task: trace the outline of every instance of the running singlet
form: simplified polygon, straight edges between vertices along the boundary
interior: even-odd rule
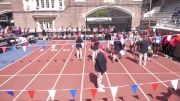
[[[167,37],[167,41],[170,42],[170,41],[172,37],[173,36],[169,35]]]
[[[139,35],[135,35],[134,38],[134,40],[135,42],[140,41],[140,36]]]
[[[162,40],[161,36],[156,36],[155,38],[155,42],[156,44],[160,44],[161,40]]]

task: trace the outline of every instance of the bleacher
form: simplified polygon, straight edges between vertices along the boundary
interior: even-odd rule
[[[165,27],[175,29],[180,29],[180,18],[179,20],[180,16],[180,0],[165,0],[163,4],[162,4],[158,2],[158,4],[153,4],[153,5],[152,11],[155,10],[156,12],[152,13],[150,17],[151,21],[152,22],[156,22],[156,26],[161,27]],[[157,12],[156,8],[157,10],[157,7],[160,7],[160,10]],[[148,17],[147,16],[145,20],[147,20],[150,18]]]

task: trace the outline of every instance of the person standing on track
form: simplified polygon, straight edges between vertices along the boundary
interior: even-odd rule
[[[43,29],[42,28],[42,33],[43,41],[46,41],[47,37],[47,34],[45,30]]]
[[[97,55],[97,53],[99,42],[97,36],[97,34],[95,32],[91,43],[92,53],[92,61],[94,62]]]
[[[117,40],[114,41],[114,50],[112,62],[114,63],[117,58],[117,61],[120,62],[119,58],[120,54],[120,51],[123,50],[123,46],[121,42],[121,36],[118,36]]]
[[[131,47],[129,47],[131,52],[134,53],[135,53],[135,49],[133,48],[135,48],[135,44],[134,37],[135,32],[131,32],[133,33],[129,33],[130,46]]]
[[[137,47],[138,49],[137,45],[138,45],[140,41],[140,37],[139,32],[136,32],[134,36],[134,52],[135,54],[137,49],[138,51]]]
[[[103,45],[99,45],[98,47],[100,48],[97,50],[97,56],[95,66],[95,70],[97,73],[97,84],[98,88],[97,91],[100,92],[105,92],[104,85],[100,84],[102,83],[103,75],[106,71],[107,69],[107,60],[103,52],[103,48],[104,50]]]
[[[147,61],[147,56],[149,44],[147,37],[147,35],[143,35],[143,39],[139,42],[139,64],[142,65],[142,61],[144,66],[145,66]],[[144,61],[141,59],[144,58]]]
[[[82,59],[82,47],[83,49],[82,43],[83,45],[83,40],[81,36],[81,32],[78,32],[78,36],[76,40],[76,46],[77,50],[76,55],[77,59],[83,60]]]
[[[158,52],[161,45],[161,42],[162,38],[160,33],[159,32],[157,36],[155,36],[152,46],[153,44],[153,57],[157,57],[156,58],[158,57]]]

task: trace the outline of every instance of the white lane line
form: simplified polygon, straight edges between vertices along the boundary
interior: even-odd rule
[[[39,58],[46,53],[47,53],[50,48],[48,50],[44,52],[40,55],[37,57],[32,61],[25,66],[16,73],[11,77],[9,78],[4,82],[0,85],[1,88],[4,84],[5,84],[10,80],[16,76],[18,74],[25,69],[30,65],[37,60],[39,59],[37,58]]]
[[[0,70],[1,71],[5,70],[6,68],[11,66],[12,65],[16,63],[22,59],[32,54],[33,53],[35,52],[33,51],[31,52],[17,60],[12,63],[10,63],[10,64],[6,66],[1,69]],[[35,51],[38,50],[37,48]]]
[[[176,62],[178,61],[173,61],[172,59],[166,58],[165,54],[162,55],[165,57],[161,57],[171,61],[172,62],[178,65],[180,65],[180,63]]]
[[[60,73],[59,73],[58,77],[55,82],[53,86],[52,90],[54,90],[57,84],[60,79],[60,77],[61,77],[64,70],[66,66],[69,61],[72,54],[74,50],[74,48],[73,48],[70,54],[63,67]],[[48,95],[47,99],[45,100],[48,101],[49,101],[50,96]]]
[[[156,76],[149,70],[144,66],[140,66],[142,67],[148,72],[161,83],[167,88],[169,87],[163,82],[161,81],[163,80],[161,80]],[[128,52],[127,54],[132,58],[133,58]],[[175,92],[170,89],[174,94]]]
[[[31,80],[23,89],[13,100],[14,101],[16,101],[20,95],[24,92],[24,90],[28,88],[29,86],[39,75],[51,62],[58,54],[60,52],[62,52],[60,51],[64,48],[63,47],[50,59],[51,60],[47,62],[43,67],[36,75],[36,76],[31,79]]]
[[[1,71],[5,69],[13,64],[17,63],[17,62],[26,57],[30,55],[34,52],[38,50],[40,48],[37,48],[37,49],[33,51],[22,57],[14,62],[9,64],[9,65],[6,66],[1,69],[0,70]],[[52,41],[48,43],[49,45]]]
[[[69,49],[63,49],[63,52],[67,52],[71,50]]]
[[[138,84],[136,81],[125,67],[121,62],[119,63],[130,77],[135,84]],[[151,101],[150,100],[146,94],[145,93],[139,85],[138,87],[139,89],[142,93],[146,99],[147,101]],[[113,96],[113,100],[116,101],[116,100]],[[109,80],[108,83],[110,84]],[[107,74],[106,73],[106,75],[107,75]]]
[[[127,74],[128,72],[128,74],[135,84],[138,84],[136,81],[125,67],[121,62],[118,64],[122,64],[121,65],[126,72]],[[146,99],[147,101],[151,101],[150,100],[146,94],[139,85],[138,87],[139,89],[142,93]]]
[[[106,78],[108,82],[109,88],[111,88],[112,87],[108,76],[106,72],[105,71]],[[116,101],[116,98],[112,96],[113,97],[113,101]]]
[[[105,75],[110,89],[112,86],[110,82],[109,78],[106,72],[105,71]],[[116,100],[115,96],[114,98],[112,94],[113,101],[117,101]],[[105,55],[107,54],[103,54]],[[108,56],[106,56],[106,57],[107,57]]]
[[[153,84],[154,83],[161,83],[159,82],[149,82],[147,83],[142,83],[138,84],[138,86],[149,85]],[[115,86],[121,88],[127,87],[131,87],[133,85],[123,85],[121,86]],[[73,90],[71,89],[55,89],[58,91],[62,91],[67,90],[65,91]],[[45,89],[41,90],[42,89],[38,89],[34,91],[47,91],[45,92],[49,91],[49,89]],[[166,80],[161,82],[168,83],[166,82],[170,82],[173,80]],[[93,89],[95,88],[83,88],[83,90],[88,90]],[[12,91],[20,91],[18,92],[23,91],[19,89],[15,89]],[[0,91],[7,91],[7,89],[1,89]],[[76,90],[80,91],[82,89],[78,88]],[[111,87],[106,87],[108,86],[104,87],[105,88],[109,89]],[[28,90],[24,90],[25,91],[30,91]],[[176,79],[179,80],[180,80],[180,79]]]
[[[85,66],[86,56],[86,48],[85,46],[84,56],[83,69],[82,73],[81,84],[80,97],[80,101],[84,100],[83,99],[83,94],[84,80],[85,68],[86,64]],[[86,46],[86,42],[85,40],[85,44]]]
[[[39,52],[43,52],[44,50],[45,49],[40,49]]]
[[[152,59],[151,60],[157,64],[161,67],[162,67],[166,70],[175,75],[178,77],[180,77],[180,75],[179,75],[173,71],[167,68],[165,68],[167,67],[161,64],[162,63],[157,62]]]
[[[106,73],[109,75],[125,75],[129,74],[136,75],[148,75],[151,73]],[[34,76],[37,74],[20,74],[15,76],[20,76],[18,77],[23,76]],[[155,74],[158,75],[156,74],[161,75],[173,75],[168,72],[166,73],[153,73],[151,74]],[[57,76],[60,74],[41,74],[39,75],[46,76]],[[82,73],[78,73],[80,74],[61,74],[65,76],[67,75],[68,76],[79,75],[83,75]],[[12,76],[14,75],[0,75],[0,77],[3,77]],[[84,74],[85,75],[89,75],[89,73],[84,73]],[[177,73],[177,72],[176,71],[176,73]],[[180,74],[180,73],[179,72],[179,74]]]

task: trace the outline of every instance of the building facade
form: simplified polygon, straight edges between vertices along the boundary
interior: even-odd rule
[[[12,9],[10,0],[0,0],[0,27],[4,27],[8,25],[11,25],[12,21],[13,23],[12,18]]]
[[[78,27],[85,26],[86,26],[86,17],[92,13],[98,10],[108,8],[112,8],[117,9],[124,12],[128,14],[132,17],[131,25],[131,29],[139,26],[140,25],[141,13],[142,0],[11,0],[12,9],[14,21],[15,26],[18,26],[22,28],[26,28],[35,29],[33,28],[42,29],[40,28],[49,29],[57,29],[61,27],[61,26],[65,27],[65,28],[70,26],[75,27],[80,26]]]

